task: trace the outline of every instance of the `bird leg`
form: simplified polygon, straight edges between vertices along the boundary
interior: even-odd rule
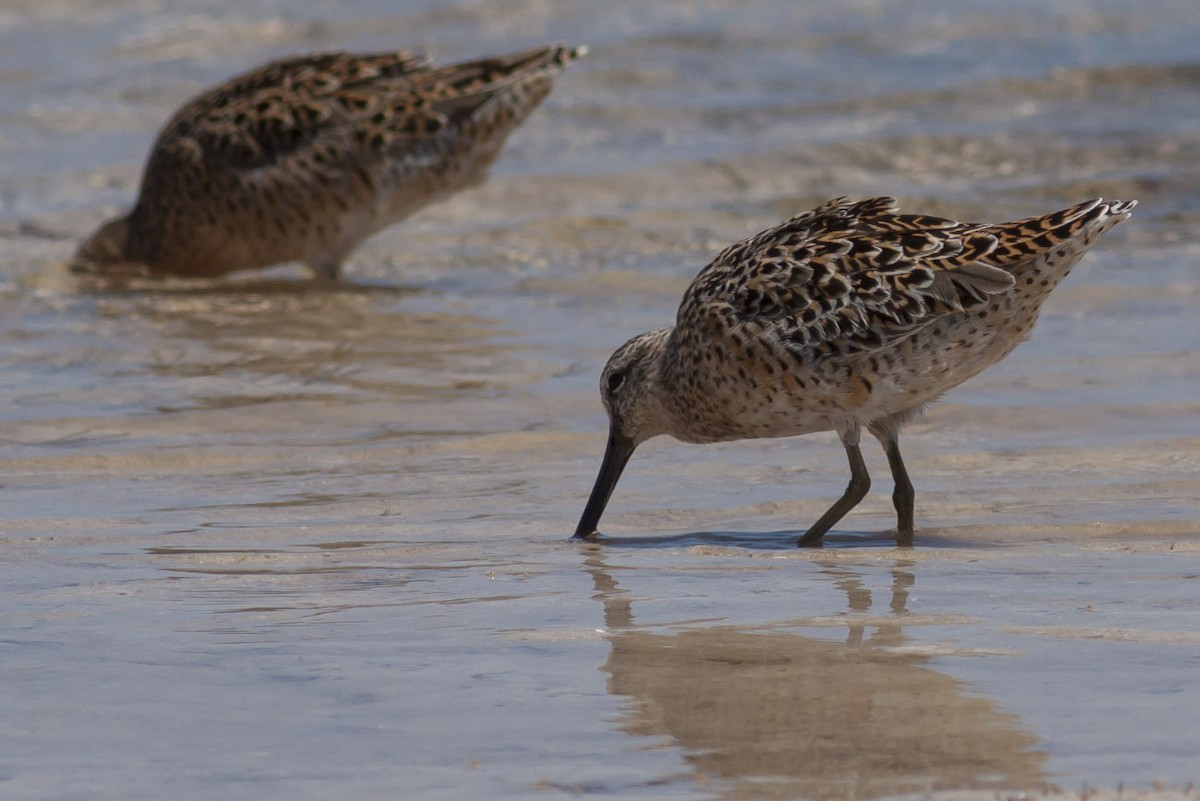
[[[870,487],[871,481],[858,444],[859,431],[856,425],[854,429],[840,434],[851,467],[851,479],[843,495],[798,540],[798,546],[818,546],[826,532],[864,498]]]
[[[914,506],[915,492],[900,453],[898,445],[898,437],[894,434],[881,438],[894,480],[893,502],[897,513],[897,543],[901,545],[912,545],[914,535]]]
[[[316,282],[322,284],[329,284],[337,282],[340,278],[341,266],[340,260],[326,258],[315,262],[311,265]]]
[[[902,545],[912,545],[914,533],[914,504],[915,492],[900,453],[898,444],[899,428],[907,418],[907,412],[872,422],[869,427],[872,434],[879,440],[885,451],[894,480],[893,503],[897,513],[897,544]]]

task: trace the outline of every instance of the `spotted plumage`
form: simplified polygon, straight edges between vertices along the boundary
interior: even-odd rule
[[[549,93],[554,76],[587,50],[556,46],[437,68],[422,57],[401,53],[360,54],[329,53],[276,60],[202,93],[179,109],[161,131],[146,165],[137,202],[129,214],[105,224],[80,246],[75,261],[79,271],[104,273],[138,271],[152,275],[213,276],[292,261],[305,262],[323,277],[336,278],[343,260],[362,240],[431,202],[482,180],[510,134]]]
[[[1128,217],[1136,202],[1092,200],[1052,214],[1002,224],[966,224],[924,215],[901,214],[892,198],[883,197],[857,202],[837,198],[726,249],[698,274],[684,294],[674,326],[635,336],[612,355],[601,377],[601,396],[610,419],[610,437],[601,470],[574,537],[591,538],[625,464],[639,443],[660,434],[695,443],[837,431],[849,457],[852,479],[845,493],[798,541],[805,545],[818,544],[828,529],[864,497],[871,483],[858,444],[864,427],[883,444],[894,478],[898,541],[912,543],[914,493],[898,449],[898,430],[928,403],[1005,356],[1029,335],[1044,300],[1101,234]]]

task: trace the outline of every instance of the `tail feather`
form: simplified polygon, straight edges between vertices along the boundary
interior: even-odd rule
[[[1128,218],[1137,201],[1107,201],[1097,198],[1048,215],[981,227],[985,231],[996,237],[998,243],[987,259],[996,266],[1011,269],[1067,243],[1083,250],[1100,234]]]

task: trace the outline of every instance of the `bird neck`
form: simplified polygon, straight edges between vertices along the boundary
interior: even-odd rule
[[[652,382],[653,394],[661,411],[664,432],[678,439],[687,439],[681,436],[680,425],[690,417],[687,407],[687,393],[683,391],[686,383],[687,369],[678,345],[675,328],[661,330],[661,344],[657,350],[657,357]]]

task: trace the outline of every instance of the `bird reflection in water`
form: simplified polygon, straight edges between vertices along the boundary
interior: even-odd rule
[[[847,597],[850,623],[845,643],[787,633],[716,625],[667,635],[637,628],[631,598],[615,581],[600,551],[587,556],[587,567],[602,605],[612,650],[605,666],[609,692],[631,699],[621,727],[633,736],[668,737],[684,751],[695,780],[730,782],[720,797],[744,799],[852,799],[953,789],[1045,789],[1044,754],[1034,749],[1036,737],[987,699],[976,697],[956,679],[926,667],[928,657],[896,650],[908,640],[902,630],[909,590],[915,582],[912,561],[898,560],[893,564],[890,609],[882,618],[866,615],[872,608],[871,592],[854,569],[828,562],[821,569]]]

